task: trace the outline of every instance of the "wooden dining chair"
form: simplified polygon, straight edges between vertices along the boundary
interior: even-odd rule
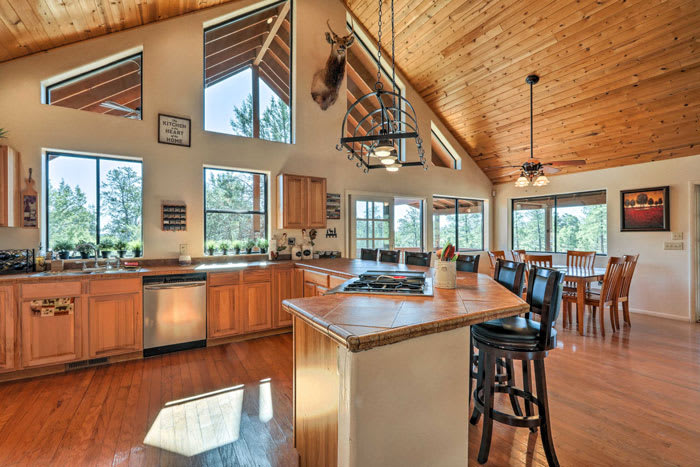
[[[361,251],[361,258],[362,260],[366,260],[377,261],[378,249],[372,249],[362,248]]]
[[[511,254],[513,258],[513,261],[518,262],[525,262],[524,258],[526,254],[526,250],[511,250]]]
[[[479,268],[480,254],[471,255],[459,254],[457,258],[456,265],[456,270],[464,272],[472,272],[477,273]]]
[[[425,266],[429,267],[431,263],[431,258],[432,252],[422,253],[424,252],[411,252],[407,251],[403,254],[405,259],[404,261],[406,265],[410,265]]]
[[[614,308],[616,326],[619,328],[618,305],[622,304],[624,322],[631,327],[631,324],[629,314],[629,292],[633,275],[635,270],[639,256],[639,254],[635,255],[625,255],[624,258],[625,261],[618,296]]]
[[[625,258],[621,257],[610,257],[607,264],[602,286],[599,293],[587,291],[584,300],[585,305],[590,306],[594,315],[600,308],[600,332],[603,337],[605,334],[604,318],[606,306],[609,310],[611,325],[614,333],[617,327],[614,316],[614,308],[618,298],[625,262]],[[572,305],[577,302],[577,298],[576,294],[564,292],[563,299],[565,306],[565,312],[568,318],[568,322],[572,322]]]
[[[567,253],[566,262],[567,268],[593,269],[596,255],[596,251],[578,251],[568,250]],[[572,282],[564,282],[564,288],[565,292],[576,292],[576,283]],[[590,286],[590,283],[586,283],[587,287]]]
[[[548,268],[552,268],[552,255],[538,255],[524,254],[524,262],[529,266],[527,267],[534,266]]]
[[[502,259],[505,260],[505,251],[501,250],[493,250],[487,252],[489,257],[490,267],[491,271],[494,271],[498,259]]]

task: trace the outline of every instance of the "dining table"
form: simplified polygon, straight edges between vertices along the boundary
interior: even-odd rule
[[[587,268],[575,267],[564,265],[554,265],[553,268],[564,273],[564,282],[576,283],[577,311],[577,327],[579,335],[583,335],[584,331],[583,320],[585,304],[585,297],[587,285],[593,282],[601,281],[604,277],[606,268]]]

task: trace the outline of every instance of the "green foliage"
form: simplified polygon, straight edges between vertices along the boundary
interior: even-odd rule
[[[94,249],[92,244],[85,242],[80,242],[76,244],[75,249],[77,252],[85,254],[92,252]]]
[[[211,255],[217,248],[217,242],[211,240],[206,242],[206,249]]]
[[[460,250],[470,249],[479,250],[483,249],[483,217],[482,213],[460,213],[458,218],[453,214],[443,214],[433,215],[433,239],[434,247],[438,248],[442,245],[449,243],[456,244]],[[459,222],[459,239],[456,238],[456,234],[457,222]]]
[[[50,243],[49,248],[54,249],[57,243],[72,242],[76,240],[95,242],[96,236],[96,211],[94,205],[88,205],[85,193],[77,185],[74,189],[63,180],[56,186],[51,186],[49,201],[49,214],[51,221],[49,225],[49,233]]]
[[[230,119],[230,125],[235,134],[239,136],[253,137],[253,97],[251,92],[240,105],[233,108],[233,118]]]
[[[113,251],[115,247],[114,239],[113,241],[112,239],[107,237],[108,238],[105,238],[100,242],[99,247],[100,251]]]
[[[73,243],[72,243],[68,241],[58,241],[54,243],[54,250],[60,252],[70,252],[74,247]]]
[[[256,243],[256,242],[252,239],[245,242],[245,247],[247,251],[251,250],[255,247]]]
[[[0,139],[2,139],[6,138],[7,132],[4,128],[0,128]]]
[[[290,114],[289,107],[277,96],[273,95],[271,100],[269,106],[264,109],[260,118],[259,133],[260,138],[265,140],[289,143],[291,141],[290,128]],[[229,122],[234,134],[247,137],[253,137],[253,97],[251,92],[240,105],[234,107],[233,112],[233,116]]]
[[[398,218],[395,230],[395,243],[396,247],[407,248],[421,248],[421,224],[420,209],[416,208],[412,208],[407,210],[405,215]]]
[[[133,241],[128,243],[128,249],[134,252],[141,252],[142,250],[142,242],[140,241]]]
[[[269,245],[269,243],[267,239],[259,239],[257,243],[258,248],[265,249],[267,249]]]
[[[115,249],[118,251],[125,251],[127,247],[127,242],[126,242],[122,240],[119,240],[115,242]]]
[[[222,252],[227,252],[230,248],[230,244],[226,241],[220,241],[218,245],[220,250],[222,250]]]
[[[101,229],[101,235],[109,235],[127,242],[141,239],[142,183],[142,177],[131,167],[126,166],[109,170],[101,184],[101,203],[102,215],[107,215],[110,219],[106,226]]]
[[[243,247],[243,242],[239,241],[233,241],[232,243],[232,247],[235,251],[238,254]]]

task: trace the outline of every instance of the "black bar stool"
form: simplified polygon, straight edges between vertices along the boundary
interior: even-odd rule
[[[404,253],[405,257],[405,265],[411,265],[424,266],[429,267],[431,259],[431,252],[424,253],[418,252],[408,252],[408,251]]]
[[[528,282],[527,301],[530,306],[530,312],[540,315],[540,322],[518,316],[489,321],[471,326],[471,336],[479,352],[477,387],[474,393],[474,409],[470,422],[474,426],[482,413],[484,417],[481,443],[478,458],[479,463],[485,463],[488,459],[494,420],[516,427],[528,427],[533,432],[540,426],[544,450],[550,466],[559,466],[552,439],[547,393],[544,359],[550,350],[556,347],[556,331],[553,327],[561,306],[564,274],[556,270],[531,266]],[[496,366],[499,359],[522,361],[523,389],[516,388],[510,380],[506,385],[496,380]],[[505,393],[525,399],[525,417],[518,413],[512,415],[494,409],[494,392]],[[533,393],[531,387],[530,360],[534,361],[534,372],[537,397]],[[538,408],[536,416],[533,410],[533,403]]]
[[[379,262],[399,263],[400,251],[396,250],[379,250]]]
[[[456,265],[456,270],[464,272],[472,272],[477,273],[480,259],[480,255],[467,255],[459,254],[457,258]]]
[[[361,258],[362,260],[366,260],[377,261],[378,249],[372,249],[362,248],[361,251]]]

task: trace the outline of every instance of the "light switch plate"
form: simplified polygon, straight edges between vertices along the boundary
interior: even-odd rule
[[[672,235],[672,240],[675,241],[679,241],[683,240],[683,232],[673,232]]]
[[[671,241],[666,241],[668,242],[664,242],[664,250],[683,250],[684,246],[683,242]]]
[[[180,255],[187,255],[188,248],[188,244],[181,244],[179,245]]]

